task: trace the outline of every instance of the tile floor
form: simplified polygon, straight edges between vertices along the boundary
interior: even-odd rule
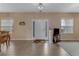
[[[50,42],[36,43],[32,42],[34,41],[28,40],[30,41],[26,40],[14,40],[10,42],[10,45],[7,49],[5,44],[3,44],[1,48],[2,49],[0,53],[0,56],[69,56],[69,54],[61,47],[57,44],[49,43]]]
[[[73,41],[75,42],[71,41],[73,42],[61,42],[57,44],[64,49],[69,55],[74,56],[79,56],[79,41]]]

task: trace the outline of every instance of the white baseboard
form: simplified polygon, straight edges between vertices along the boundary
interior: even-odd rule
[[[11,38],[11,40],[32,40],[34,39],[26,38]]]

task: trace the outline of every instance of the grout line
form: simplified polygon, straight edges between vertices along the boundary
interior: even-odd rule
[[[61,48],[68,54],[71,56],[72,56],[71,53],[70,53],[63,48],[63,47],[58,44],[60,47]]]
[[[60,48],[62,48],[71,56],[72,56],[71,53],[70,53],[67,51],[62,47]]]

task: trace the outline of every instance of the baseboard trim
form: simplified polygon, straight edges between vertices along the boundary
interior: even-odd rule
[[[79,40],[61,40],[61,42],[79,42]]]

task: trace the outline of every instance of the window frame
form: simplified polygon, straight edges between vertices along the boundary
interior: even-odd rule
[[[12,32],[13,31],[13,20],[11,19],[1,19],[0,22],[0,30],[3,31],[7,31]],[[5,24],[3,27],[2,22],[4,20],[8,20],[8,21],[12,23],[10,26],[6,26],[8,25],[5,26]],[[6,29],[3,30],[4,27],[11,27],[9,29],[11,30],[4,30]],[[11,21],[9,21],[9,20],[10,20]]]
[[[74,32],[74,27],[73,29],[74,25],[74,19],[71,17],[67,17],[65,18],[61,18],[60,22],[60,26],[60,30],[62,34],[73,34]],[[61,23],[62,19],[67,20],[72,20],[73,23],[71,27],[70,25],[71,28],[72,26],[72,31],[70,32],[66,32],[62,29],[61,28],[64,27],[69,27],[69,26],[61,26]],[[62,33],[62,31],[63,31],[63,32]]]

